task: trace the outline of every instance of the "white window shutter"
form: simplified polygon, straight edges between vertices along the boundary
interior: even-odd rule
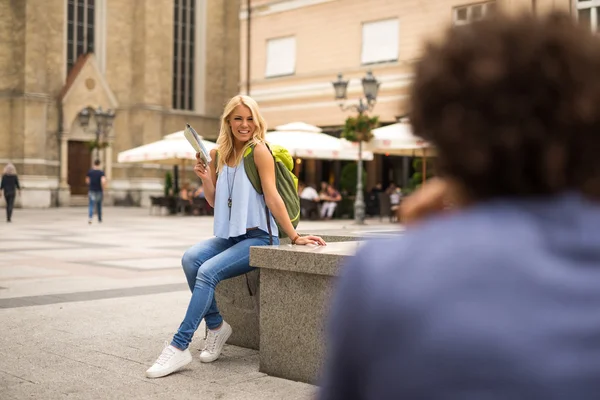
[[[265,76],[268,77],[291,75],[295,73],[296,55],[296,41],[295,37],[287,37],[285,38],[269,39],[267,42],[266,69]]]
[[[361,64],[367,64],[398,60],[399,54],[399,19],[390,19],[388,20],[378,21],[374,22],[364,23],[362,29],[362,47]]]

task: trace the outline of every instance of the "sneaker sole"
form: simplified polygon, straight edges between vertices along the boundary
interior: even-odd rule
[[[221,352],[220,351],[216,358],[208,360],[203,360],[201,356],[199,360],[203,363],[210,363],[216,361],[220,356]],[[223,342],[223,348],[224,346],[231,335],[233,331],[230,328],[229,332],[225,338]]]
[[[149,378],[158,378],[163,377],[169,375],[173,373],[192,362],[192,358],[191,354],[188,355],[190,356],[183,360],[178,364],[177,364],[166,370],[153,372],[146,372],[146,377]]]

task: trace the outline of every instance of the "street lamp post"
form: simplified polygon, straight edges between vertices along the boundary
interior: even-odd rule
[[[365,113],[371,111],[375,105],[380,83],[373,75],[371,71],[367,71],[366,76],[362,78],[362,82],[364,98],[359,98],[358,104],[346,105],[348,80],[343,80],[342,73],[338,74],[338,80],[332,83],[335,93],[335,99],[339,101],[339,105],[342,111],[353,110],[359,113],[359,117]],[[363,167],[362,152],[362,144],[363,140],[358,140],[359,148],[357,167],[357,175],[356,196],[354,206],[355,223],[360,225],[364,224],[365,214],[365,207],[363,191],[362,176]]]
[[[86,107],[79,112],[78,116],[78,120],[83,129],[86,130],[89,125],[90,118],[93,112],[96,123],[95,137],[96,149],[96,159],[99,159],[100,143],[100,138],[105,138],[111,130],[115,116],[114,110],[110,109],[105,111],[100,107],[94,110]]]

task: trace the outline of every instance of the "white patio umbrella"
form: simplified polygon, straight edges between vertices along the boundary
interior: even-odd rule
[[[164,139],[128,150],[118,153],[118,163],[147,163],[170,164],[177,164],[183,160],[196,160],[194,148],[186,141],[183,131],[179,131],[165,136]],[[216,147],[216,143],[202,139],[203,143],[208,151]]]
[[[412,132],[410,125],[406,123],[397,123],[372,130],[374,137],[365,146],[366,149],[374,153],[407,156],[430,156],[434,155],[434,151],[432,145],[428,142],[419,137],[415,136]]]
[[[288,124],[277,126],[275,131],[269,132],[266,135],[267,142],[279,145],[287,149],[293,157],[312,159],[343,160],[358,160],[358,149],[353,147],[350,142],[322,133],[321,129],[315,126],[300,122],[294,122]],[[363,160],[373,160],[373,153],[363,150],[362,155]]]

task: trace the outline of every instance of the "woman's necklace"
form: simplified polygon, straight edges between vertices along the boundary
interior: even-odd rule
[[[228,193],[228,200],[229,216],[229,220],[231,219],[232,197],[233,188],[235,183],[235,179],[239,165],[240,164],[236,165],[236,166],[234,170],[233,177],[231,185],[230,184],[230,178],[229,169],[232,167],[228,167],[227,175]],[[237,163],[237,155],[234,149],[234,158]]]

